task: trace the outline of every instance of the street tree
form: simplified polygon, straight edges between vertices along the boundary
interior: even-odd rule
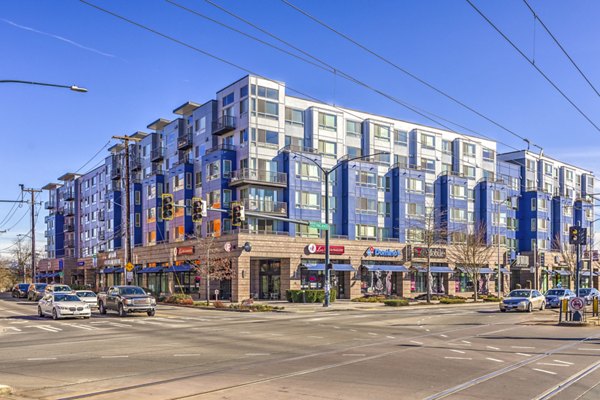
[[[477,223],[471,228],[464,231],[452,232],[453,242],[449,248],[448,255],[449,260],[457,266],[462,268],[474,284],[475,301],[477,301],[479,292],[478,284],[480,275],[480,270],[488,265],[490,257],[493,253],[494,249],[493,245],[488,243],[486,239],[486,225],[483,223]]]
[[[577,259],[576,246],[571,244],[567,241],[562,240],[558,233],[553,239],[552,248],[559,253],[561,264],[565,265],[570,273],[572,277],[575,277],[577,266]]]
[[[9,259],[5,258],[0,258],[0,291],[5,291],[10,289],[18,281],[18,277],[16,271],[12,267],[12,263]]]
[[[23,237],[18,237],[11,246],[11,257],[14,263],[18,269],[18,273],[19,277],[22,277],[22,281],[26,281],[29,275],[31,260],[31,246],[29,242],[23,239]]]

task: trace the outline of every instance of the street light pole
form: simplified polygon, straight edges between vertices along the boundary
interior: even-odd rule
[[[14,80],[0,80],[0,83],[10,83],[25,84],[45,86],[69,89],[73,91],[84,93],[88,91],[86,88],[75,86],[77,85],[64,85],[45,83],[32,81]]]

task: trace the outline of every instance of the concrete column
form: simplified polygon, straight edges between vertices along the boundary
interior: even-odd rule
[[[291,283],[293,276],[293,268],[291,265],[290,259],[280,259],[280,286],[279,299],[285,299],[287,290],[291,290]]]
[[[251,274],[251,262],[249,257],[240,257],[231,257],[232,268],[236,271],[236,273],[232,280],[232,302],[240,302],[243,300],[250,298],[251,294],[250,288]],[[201,292],[204,285],[200,285]]]
[[[402,277],[402,282],[401,284],[402,288],[402,292],[401,296],[409,298],[415,296],[412,296],[411,289],[411,283],[410,272],[405,272],[407,273],[401,273]]]
[[[446,288],[446,293],[449,295],[455,295],[456,293],[456,286],[454,278],[451,279],[450,276],[452,274],[444,274],[444,279],[443,277],[444,284]]]

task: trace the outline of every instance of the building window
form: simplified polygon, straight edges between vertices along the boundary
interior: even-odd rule
[[[548,229],[548,222],[546,219],[542,218],[541,218],[539,219],[538,220],[538,230],[541,231],[546,232]]]
[[[261,86],[252,85],[251,88],[253,96],[254,95],[258,95],[256,96],[277,100],[279,99],[279,93],[278,89],[274,89]]]
[[[361,123],[357,121],[346,121],[346,134],[352,136],[361,136]]]
[[[532,218],[531,220],[531,224],[530,227],[532,232],[538,231],[537,230],[537,220],[536,218]]]
[[[304,114],[302,110],[294,109],[286,107],[285,112],[285,122],[289,124],[301,126],[305,125],[304,124]]]
[[[279,104],[271,101],[260,99],[252,99],[253,111],[257,113],[257,115],[263,117],[273,119],[279,119]]]
[[[421,168],[429,172],[435,172],[435,160],[433,160],[425,158],[421,158]]]
[[[474,144],[470,143],[463,143],[463,155],[465,156],[474,157],[476,154],[476,148]]]
[[[195,186],[198,187],[202,187],[202,172],[200,171],[196,172],[195,173]]]
[[[368,172],[364,171],[356,171],[356,183],[357,185],[368,186],[376,187],[377,185],[377,177],[375,173]]]
[[[483,148],[483,160],[486,161],[494,161],[495,155],[495,151],[488,148]]]
[[[355,230],[356,238],[362,240],[375,239],[377,238],[376,234],[377,230],[376,226],[358,224],[356,225],[355,226]]]
[[[234,93],[232,92],[222,98],[222,107],[225,107],[234,102]]]
[[[545,175],[552,176],[553,174],[553,168],[552,164],[546,163],[544,163],[544,171]]]
[[[320,234],[318,229],[306,226],[307,225],[298,225],[296,231],[296,235],[302,237],[316,238],[320,237]]]
[[[463,175],[466,177],[471,178],[475,178],[476,175],[475,168],[471,166],[463,165]]]
[[[258,143],[271,145],[278,146],[279,142],[279,136],[278,132],[252,128],[252,140]]]
[[[395,154],[394,157],[394,162],[395,166],[397,166],[401,168],[407,168],[408,164],[408,159],[406,156]]]
[[[466,193],[467,189],[466,186],[459,185],[455,184],[451,185],[451,197],[456,198],[461,198],[466,199],[467,195]]]
[[[418,179],[412,178],[407,178],[406,184],[408,192],[409,191],[414,192],[423,193],[424,189],[423,181]]]
[[[141,226],[141,222],[140,213],[135,213],[134,216],[135,223],[135,227],[139,227]]]
[[[451,141],[442,139],[442,152],[446,154],[452,154]]]
[[[297,161],[295,167],[296,177],[301,179],[317,181],[320,180],[320,171],[315,164]]]
[[[572,170],[567,170],[565,171],[566,179],[567,180],[571,182],[573,181],[573,178],[574,174]]]
[[[216,206],[220,206],[221,202],[221,194],[220,190],[215,190],[208,193],[208,206],[211,207]]]
[[[390,217],[391,215],[391,203],[389,202],[378,202],[378,214],[381,216]]]
[[[467,234],[464,232],[452,232],[450,236],[450,239],[451,243],[456,244],[466,243],[467,239]]]
[[[450,210],[450,219],[451,221],[460,222],[466,222],[467,220],[466,214],[467,210],[464,209],[452,208]]]
[[[506,226],[507,224],[507,218],[506,213],[493,213],[492,216],[492,222],[494,226]]]
[[[424,206],[423,204],[415,203],[407,203],[406,206],[406,215],[411,218],[423,218],[424,216]]]
[[[535,164],[536,164],[534,160],[531,160],[527,159],[526,162],[526,167],[528,171],[535,172],[536,168],[535,169]]]
[[[405,233],[406,237],[406,241],[409,243],[422,243],[424,239],[424,233],[423,229],[415,228],[408,228]]]
[[[327,114],[319,112],[319,128],[327,130],[331,130],[333,131],[337,130],[337,116],[335,115]]]
[[[248,96],[248,85],[247,85],[240,87],[240,98],[242,98]]]
[[[435,148],[435,136],[425,134],[421,134],[421,143],[423,148]]]
[[[244,116],[243,115],[248,113],[248,99],[244,99],[239,102],[240,107],[240,116]]]
[[[223,198],[223,203],[222,207],[227,209],[230,206],[232,194],[231,190],[227,189],[224,189],[223,191],[223,195],[222,200]]]
[[[135,190],[134,193],[134,199],[135,205],[140,205],[141,203],[141,195],[139,190]]]
[[[332,142],[322,141],[324,140],[319,140],[318,147],[319,145],[319,151],[323,154],[329,156],[336,156],[336,143]]]
[[[347,146],[347,153],[349,158],[353,158],[360,157],[361,155],[361,148],[355,147]]]
[[[316,193],[307,192],[301,191],[295,191],[296,201],[296,207],[299,208],[316,209],[320,209],[320,195]]]
[[[360,198],[356,198],[356,211],[357,213],[366,214],[376,214],[377,212],[377,203],[375,199]]]
[[[374,136],[377,138],[382,139],[389,140],[390,136],[390,128],[387,126],[380,125],[376,124],[374,124]]]
[[[406,131],[400,130],[395,130],[394,135],[394,142],[397,144],[406,146],[408,143],[408,134]]]
[[[548,203],[546,199],[544,198],[540,198],[538,201],[538,209],[541,211],[547,211],[548,207]]]

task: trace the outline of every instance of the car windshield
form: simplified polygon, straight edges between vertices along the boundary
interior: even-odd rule
[[[144,295],[146,294],[142,288],[136,287],[126,287],[120,289],[120,293],[123,295]]]
[[[590,288],[583,288],[579,290],[580,295],[586,296],[590,294],[591,290]]]
[[[38,291],[43,291],[47,285],[48,284],[35,284],[35,290]]]
[[[29,284],[20,284],[18,285],[19,289],[24,291],[28,290],[29,286]]]
[[[526,290],[515,290],[510,292],[509,297],[530,297],[531,292]]]
[[[56,292],[70,292],[71,290],[72,289],[68,286],[54,286],[53,291]]]
[[[80,300],[78,296],[70,294],[58,294],[54,296],[54,300],[57,302],[79,302]]]
[[[560,296],[564,295],[565,294],[565,290],[551,289],[546,292],[547,295]]]
[[[85,291],[81,292],[76,292],[77,296],[80,297],[96,297],[96,294],[94,292],[88,291]]]

